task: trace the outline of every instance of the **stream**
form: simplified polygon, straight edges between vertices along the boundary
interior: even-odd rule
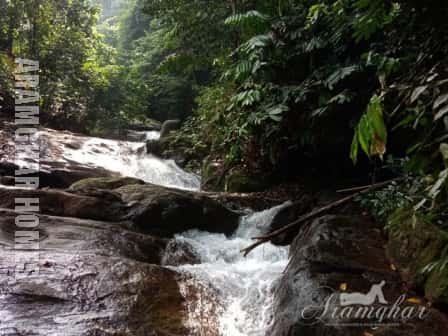
[[[216,318],[219,335],[228,336],[249,336],[264,335],[272,320],[272,287],[287,265],[288,257],[288,247],[279,247],[268,243],[250,253],[245,259],[239,250],[251,244],[251,237],[265,233],[276,213],[289,203],[259,212],[247,211],[247,215],[241,217],[239,227],[231,237],[227,237],[223,234],[214,234],[197,230],[188,231],[175,236],[176,241],[189,243],[201,262],[193,265],[167,266],[177,271],[186,274],[189,278],[215,293],[217,305],[209,314],[219,314]],[[201,181],[199,176],[182,170],[173,160],[163,160],[145,153],[145,143],[123,141],[86,137],[69,133],[61,133],[49,130],[42,130],[44,137],[48,147],[56,145],[62,147],[60,161],[74,162],[93,167],[101,167],[125,176],[135,177],[154,184],[187,190],[199,190]],[[188,307],[189,317],[188,323],[193,330],[200,319],[196,317],[200,310],[193,305]],[[158,139],[158,132],[146,132],[146,139]],[[202,334],[200,325],[197,325],[197,336]],[[201,306],[202,315],[204,310]]]

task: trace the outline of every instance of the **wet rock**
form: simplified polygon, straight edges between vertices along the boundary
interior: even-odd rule
[[[165,159],[171,159],[175,161],[178,166],[182,167],[186,167],[190,163],[195,163],[199,161],[198,154],[196,148],[192,148],[191,143],[175,136],[173,134],[157,139],[151,139],[146,141],[146,153]]]
[[[0,210],[0,314],[2,321],[0,328],[0,335],[78,336],[95,335],[122,335],[137,336],[160,335],[188,335],[197,333],[189,318],[192,307],[203,320],[216,304],[213,292],[200,286],[186,275],[155,265],[159,263],[166,246],[167,240],[127,231],[119,224],[40,215],[39,233],[40,237],[38,249],[32,251],[14,250],[15,238],[15,219],[19,213],[7,210]],[[197,319],[206,335],[217,335],[217,324],[212,314],[209,322]]]
[[[290,249],[290,262],[284,274],[277,284],[275,292],[274,322],[267,334],[274,336],[357,336],[365,334],[402,336],[409,335],[439,335],[446,329],[448,321],[441,313],[431,309],[430,315],[424,320],[416,319],[400,325],[383,325],[372,334],[370,327],[361,325],[348,327],[339,323],[344,322],[366,323],[366,320],[342,320],[337,316],[324,315],[320,321],[316,316],[322,316],[323,307],[332,292],[337,299],[342,291],[368,293],[373,284],[378,284],[385,280],[384,295],[388,302],[393,303],[401,295],[406,292],[398,273],[393,271],[384,251],[385,241],[377,227],[366,217],[325,216],[315,220],[311,225],[303,226]],[[306,319],[303,314],[305,310],[309,315],[312,311],[316,314],[314,319]],[[377,300],[373,307],[380,307]],[[339,301],[334,302],[337,307]]]
[[[276,214],[271,223],[269,231],[274,231],[283,227],[291,223],[299,218],[299,217],[312,210],[315,204],[315,200],[311,197],[306,195],[301,197],[301,199],[282,209]],[[277,245],[289,245],[300,230],[300,225],[298,228],[278,236],[273,239],[272,242]]]
[[[160,138],[162,139],[166,137],[172,132],[179,129],[181,125],[181,121],[177,119],[173,120],[166,120],[162,125],[160,133]]]
[[[178,266],[187,264],[191,265],[194,264],[198,264],[202,261],[200,257],[195,250],[193,246],[185,241],[176,239],[171,239],[168,243],[163,255],[162,260],[162,265],[171,266]]]
[[[87,219],[111,221],[119,221],[126,215],[127,207],[122,201],[118,194],[102,192],[91,193],[90,195],[83,195],[75,194],[59,190],[45,189],[31,190],[33,189],[8,189],[0,187],[0,208],[11,209],[15,209],[15,198],[28,198],[39,199],[39,209],[41,213],[46,214],[65,217],[73,217]]]
[[[10,186],[14,186],[15,184],[15,177],[11,176],[0,176],[0,183],[1,185]]]
[[[9,176],[13,176],[16,169],[18,169],[18,166],[13,163],[6,161],[0,161],[0,175],[4,176],[8,175]]]
[[[61,168],[55,167],[48,167],[43,169],[39,171],[40,185],[41,187],[60,188],[66,188],[76,182],[87,178],[96,177],[105,177],[117,175],[117,174],[106,170],[101,168],[97,168],[87,167],[81,165],[75,164],[70,164],[72,165],[67,165]]]
[[[150,154],[160,157],[163,155],[163,150],[162,141],[160,140],[151,139],[146,141],[146,151],[149,155]]]
[[[146,120],[142,121],[138,121],[136,120],[131,122],[127,127],[129,130],[140,131],[158,131],[160,130],[162,125],[159,121],[153,119],[147,118]]]
[[[90,178],[81,180],[73,184],[69,188],[69,190],[74,191],[86,190],[93,189],[97,189],[112,190],[128,185],[141,185],[146,183],[139,179],[128,177],[112,177],[110,178]]]
[[[201,170],[202,182],[201,189],[209,191],[220,191],[224,190],[224,179],[225,169],[222,161],[217,161],[209,159],[211,158],[206,158],[203,163]]]
[[[142,142],[146,140],[146,134],[143,132],[136,131],[132,130],[126,130],[124,139],[128,141],[138,142]]]
[[[168,240],[133,232],[125,229],[126,223],[115,223],[74,218],[61,217],[42,215],[38,215],[39,221],[39,248],[44,251],[57,251],[71,253],[76,253],[85,252],[105,256],[112,256],[123,257],[144,262],[159,264]],[[14,246],[14,233],[18,229],[15,223],[15,219],[19,213],[12,210],[0,209],[0,241],[2,246]]]
[[[136,227],[143,232],[165,237],[170,237],[177,233],[183,232],[192,229],[197,229],[212,232],[230,234],[234,232],[238,225],[239,218],[239,214],[228,209],[216,201],[203,195],[203,194],[167,188],[154,185],[147,184],[145,185],[128,185],[115,190],[119,193],[124,201],[132,206],[128,218],[133,221]]]
[[[69,141],[71,142],[67,142],[66,141],[65,146],[71,149],[78,150],[82,148],[82,143],[74,141]]]
[[[94,177],[111,177],[118,174],[99,168],[87,167],[79,164],[73,163],[68,164],[66,163],[51,162],[41,161],[41,167],[38,173],[40,187],[61,188],[66,188],[78,181],[81,180]],[[0,162],[0,176],[14,176],[16,171],[20,167],[15,164],[10,162]],[[29,174],[29,176],[36,176],[36,174]],[[26,178],[27,175],[20,175]]]
[[[253,192],[262,191],[266,187],[267,183],[266,179],[261,176],[253,176],[249,173],[241,169],[234,169],[225,175],[224,185],[225,183],[225,190],[229,192]]]

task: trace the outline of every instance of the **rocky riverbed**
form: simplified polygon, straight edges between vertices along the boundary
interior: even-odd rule
[[[39,189],[15,188],[14,169],[31,162],[26,158],[15,158],[11,127],[4,125],[0,133],[2,153],[0,166],[0,335],[49,335],[53,336],[104,335],[223,335],[230,336],[279,335],[303,336],[312,335],[426,335],[443,335],[448,325],[447,318],[406,285],[385,252],[386,240],[377,224],[359,210],[338,211],[297,227],[295,239],[285,236],[254,251],[245,259],[239,250],[251,243],[251,238],[282,226],[315,206],[315,198],[305,196],[295,202],[272,204],[273,208],[255,212],[247,208],[249,196],[199,192],[200,177],[183,171],[172,161],[161,160],[141,152],[144,142],[107,140],[45,129],[41,130],[41,184]],[[338,317],[311,321],[302,315],[310,307],[321,307],[331,293],[368,293],[371,286],[385,280],[384,295],[389,303],[404,293],[413,299],[405,304],[425,307],[429,313],[424,319],[408,319],[397,324],[345,326]],[[40,199],[38,250],[15,250],[15,219],[23,213],[15,208],[16,198],[36,198]],[[28,271],[25,260],[37,260],[38,271]]]

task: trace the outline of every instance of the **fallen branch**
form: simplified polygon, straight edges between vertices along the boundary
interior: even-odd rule
[[[363,187],[359,187],[364,189],[360,191],[345,197],[334,202],[314,210],[300,217],[296,220],[285,226],[277,230],[273,231],[266,235],[252,238],[254,240],[258,240],[255,243],[239,251],[244,254],[245,257],[253,250],[257,247],[271,240],[275,237],[279,235],[288,231],[298,225],[317,216],[350,201],[356,197],[363,194],[370,192],[373,190],[386,186],[392,182],[396,181],[401,178],[394,179],[378,183]]]

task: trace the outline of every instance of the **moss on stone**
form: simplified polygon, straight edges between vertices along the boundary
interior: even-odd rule
[[[392,217],[392,224],[389,231],[389,240],[387,249],[390,256],[398,267],[404,279],[408,281],[424,288],[426,297],[433,302],[439,302],[448,303],[448,270],[442,271],[435,268],[428,273],[422,272],[426,266],[438,260],[441,252],[448,242],[445,236],[437,226],[421,217],[415,215],[413,209],[399,209]]]
[[[135,178],[127,177],[113,177],[109,178],[105,177],[103,178],[89,178],[81,180],[71,185],[69,189],[73,191],[76,191],[90,189],[95,189],[112,190],[128,185],[141,185],[146,183],[141,180]]]
[[[225,190],[229,192],[254,192],[261,191],[265,188],[266,184],[264,179],[260,177],[254,177],[247,173],[241,170],[235,170],[228,173],[225,179]]]

